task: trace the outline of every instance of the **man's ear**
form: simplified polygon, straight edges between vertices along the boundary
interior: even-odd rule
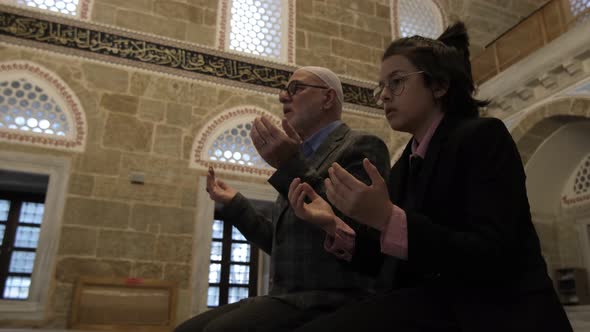
[[[330,88],[325,95],[325,99],[324,108],[327,109],[331,109],[336,102],[337,102],[337,98],[335,90]]]

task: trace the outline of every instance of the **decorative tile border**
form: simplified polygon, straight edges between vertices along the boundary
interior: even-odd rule
[[[576,206],[580,205],[589,204],[590,202],[590,194],[585,194],[587,195],[583,195],[575,197],[569,197],[566,195],[562,196],[562,205],[566,207]]]
[[[231,127],[236,122],[231,120],[245,119],[249,120],[258,116],[264,116],[274,121],[276,125],[280,125],[281,120],[272,114],[262,109],[252,106],[241,106],[226,111],[218,115],[204,126],[197,135],[192,147],[190,161],[191,167],[206,169],[211,166],[218,170],[224,170],[232,173],[253,175],[260,176],[270,176],[274,173],[274,169],[261,168],[208,160],[206,154],[210,144],[217,138],[216,133]]]
[[[295,33],[296,29],[295,20],[295,0],[291,1],[292,0],[287,0],[288,6],[288,23],[287,54],[287,59],[288,63],[293,64],[295,63]]]
[[[79,3],[80,8],[79,11],[80,19],[85,20],[89,20],[90,18],[90,12],[92,7],[93,1],[94,0],[81,0]]]
[[[65,137],[33,133],[10,129],[4,129],[0,130],[0,140],[35,145],[47,146],[55,148],[79,151],[84,151],[86,131],[87,126],[85,116],[79,101],[71,89],[54,73],[36,64],[26,61],[0,62],[0,74],[18,71],[26,73],[43,82],[49,89],[47,94],[57,93],[58,99],[64,101],[67,105],[60,105],[67,113],[71,121],[69,124],[71,129],[76,129],[74,133]]]
[[[259,91],[277,92],[276,89],[281,88],[297,67],[241,57],[187,44],[99,25],[25,11],[0,5],[0,41],[24,44],[28,46],[43,48],[53,51],[128,65],[188,77],[203,79]],[[345,103],[354,109],[370,113],[381,114],[381,108],[374,103],[370,82],[360,82],[347,83],[344,79],[343,86]]]
[[[217,46],[218,50],[223,51],[225,48],[226,43],[226,39],[228,32],[227,30],[228,26],[227,22],[230,21],[229,14],[230,14],[229,3],[230,0],[222,0],[219,2],[218,29],[218,35]]]

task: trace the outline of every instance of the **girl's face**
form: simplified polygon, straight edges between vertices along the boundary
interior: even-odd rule
[[[393,130],[411,133],[415,136],[421,137],[430,126],[431,120],[436,113],[441,111],[435,97],[439,97],[440,92],[434,90],[425,84],[424,75],[429,75],[425,72],[422,72],[413,65],[405,56],[399,55],[394,55],[385,59],[381,65],[379,81],[379,85],[384,87],[380,97],[379,97],[383,104],[386,118]]]

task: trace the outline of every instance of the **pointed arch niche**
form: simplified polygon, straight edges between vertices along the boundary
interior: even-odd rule
[[[221,113],[204,125],[196,137],[191,150],[190,165],[194,168],[206,169],[211,166],[218,170],[239,174],[246,174],[260,176],[269,176],[273,173],[274,169],[263,161],[250,140],[250,133],[252,121],[259,116],[265,116],[273,121],[276,125],[280,126],[280,118],[256,106],[240,106]]]
[[[35,63],[26,61],[13,61],[11,62],[0,62],[0,141],[40,146],[65,150],[84,151],[87,123],[80,102],[68,85],[55,73]]]

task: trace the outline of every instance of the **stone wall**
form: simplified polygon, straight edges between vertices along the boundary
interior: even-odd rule
[[[331,68],[337,73],[353,77],[375,81],[378,76],[378,66],[385,47],[391,42],[390,8],[388,0],[297,0],[296,61],[298,65],[321,65]]]
[[[72,160],[72,166],[63,219],[55,273],[49,285],[53,285],[49,319],[40,325],[51,326],[64,326],[69,314],[74,284],[78,276],[155,278],[177,282],[180,289],[178,307],[179,319],[187,318],[191,304],[191,269],[194,255],[209,256],[209,252],[193,252],[193,236],[202,228],[209,233],[210,221],[197,220],[197,201],[199,195],[205,195],[203,188],[197,188],[198,178],[206,172],[189,167],[190,150],[198,132],[211,118],[228,109],[242,105],[254,105],[281,117],[281,108],[277,96],[194,80],[44,52],[4,45],[0,47],[0,57],[3,61],[30,60],[56,73],[70,87],[80,100],[88,125],[88,133],[85,151],[77,153],[9,143],[0,143],[0,150],[45,155],[56,155]],[[391,131],[382,117],[352,114],[347,112],[344,119],[353,127],[369,130],[382,136],[384,140],[391,143]],[[265,179],[242,175],[223,174],[224,178],[249,182],[265,183]],[[145,174],[145,185],[132,184],[129,179],[130,172],[141,172]],[[2,325],[32,325],[26,322],[3,321]]]
[[[390,10],[389,0],[299,0],[296,3],[296,40],[295,57],[297,65],[318,65],[330,68],[339,74],[362,79],[376,80],[380,58],[384,49],[391,41]],[[91,21],[193,43],[217,48],[219,7],[220,0],[177,1],[159,0],[133,0],[127,1],[105,0],[96,0],[92,12]]]
[[[94,0],[94,5],[92,10],[91,21],[156,35],[174,39],[196,43],[211,47],[215,47],[217,26],[217,11],[219,0],[186,0],[180,1],[158,0],[128,0],[124,1],[112,0]]]
[[[548,0],[520,0],[516,1],[502,0],[439,0],[450,22],[452,22],[460,19],[464,21],[468,29],[471,40],[471,52],[473,56],[477,55],[484,47],[510,28],[542,6]]]
[[[209,252],[193,252],[194,235],[209,231],[210,221],[198,220],[198,198],[206,193],[196,185],[205,171],[189,168],[190,150],[198,132],[211,118],[230,108],[242,105],[255,105],[280,117],[280,106],[277,97],[224,85],[160,74],[143,70],[2,44],[0,48],[0,60],[31,60],[53,71],[70,86],[80,100],[88,123],[87,145],[83,152],[75,153],[17,144],[0,143],[0,150],[45,155],[56,155],[72,161],[55,272],[49,284],[51,296],[48,319],[44,323],[4,321],[0,325],[51,326],[63,327],[69,315],[74,282],[80,275],[155,278],[177,282],[181,291],[177,309],[179,321],[189,315],[192,295],[197,293],[191,286],[193,255],[209,256]],[[365,80],[376,80],[381,53],[391,40],[390,0],[298,0],[296,8],[296,65],[325,65],[339,74]],[[216,47],[219,0],[166,1],[162,0],[94,0],[91,21],[211,47]],[[344,119],[351,127],[376,134],[385,140],[392,154],[407,142],[408,136],[393,132],[383,117],[345,111]],[[559,245],[572,239],[567,230],[557,232],[555,227],[536,224],[550,267],[559,263]],[[451,16],[469,18],[468,12],[481,14],[504,11],[503,5],[453,0],[442,3]],[[224,173],[225,178],[247,182],[265,183],[264,178]],[[129,179],[130,172],[143,172],[146,180],[144,185],[132,184]],[[513,132],[518,141],[531,127],[527,123]],[[480,41],[483,36],[474,31],[471,40]],[[530,9],[528,5],[509,2],[514,6]]]

